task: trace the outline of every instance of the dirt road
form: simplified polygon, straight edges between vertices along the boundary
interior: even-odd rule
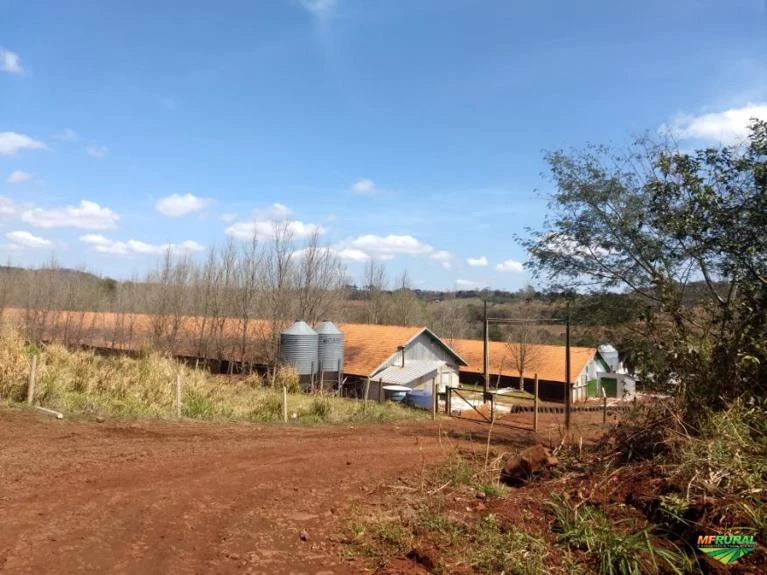
[[[418,472],[424,464],[447,456],[445,444],[440,442],[438,429],[449,430],[456,443],[483,442],[488,426],[468,422],[450,421],[351,427],[282,427],[190,423],[59,421],[24,412],[0,409],[0,573],[276,573],[339,574],[360,572],[361,565],[341,558],[339,543],[344,512],[352,500],[363,498],[378,486]],[[500,429],[493,439],[509,451],[532,442],[531,433]]]

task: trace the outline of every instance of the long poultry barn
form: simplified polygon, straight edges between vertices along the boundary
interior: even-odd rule
[[[534,393],[534,378],[537,373],[539,381],[539,397],[545,401],[562,402],[565,398],[565,390],[570,387],[572,401],[584,401],[588,397],[589,383],[599,380],[600,374],[611,371],[609,367],[596,349],[584,347],[570,347],[570,379],[569,386],[565,384],[566,376],[566,346],[534,345],[530,344],[527,353],[527,359],[522,364],[524,371],[523,389],[530,393]],[[515,362],[514,344],[490,341],[489,346],[489,364],[490,384],[492,388],[520,387],[519,362]],[[483,367],[484,345],[482,340],[453,339],[451,343],[453,347],[469,363],[460,370],[461,382],[480,385],[484,383]]]
[[[274,365],[285,350],[285,339],[307,337],[312,341],[305,349],[309,355],[294,362],[305,384],[337,387],[344,381],[343,392],[360,397],[366,388],[370,399],[385,399],[398,390],[409,390],[414,398],[421,394],[431,397],[432,385],[436,384],[441,394],[446,387],[461,383],[479,384],[483,382],[483,341],[456,339],[446,341],[426,327],[331,323],[323,322],[314,326],[264,320],[186,316],[173,318],[141,314],[46,311],[45,322],[30,330],[30,310],[6,309],[4,319],[28,326],[27,331],[35,341],[59,341],[71,346],[82,346],[121,353],[136,353],[153,346],[189,363],[203,365],[216,372],[229,373]],[[523,388],[532,393],[534,373],[539,375],[539,395],[543,400],[562,401],[565,396],[565,347],[537,345],[534,364],[526,367]],[[602,373],[612,371],[595,348],[571,347],[571,388],[573,401],[585,400]],[[509,343],[489,342],[489,367],[491,387],[519,387],[519,375],[512,360]],[[282,352],[277,352],[278,342],[282,342]]]

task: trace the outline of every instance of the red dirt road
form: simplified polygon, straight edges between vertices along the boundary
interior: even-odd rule
[[[343,514],[351,502],[400,477],[420,472],[424,462],[434,462],[447,455],[447,448],[440,444],[438,428],[449,429],[456,443],[467,443],[469,432],[480,447],[489,427],[469,422],[449,421],[350,427],[281,427],[195,423],[58,421],[30,413],[0,409],[0,573],[275,573],[340,574],[360,572],[362,565],[340,557]],[[500,429],[493,435],[501,450],[513,450],[533,442],[530,432]],[[308,540],[302,541],[301,531],[308,533]]]

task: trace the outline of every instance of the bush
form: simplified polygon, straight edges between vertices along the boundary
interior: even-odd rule
[[[287,387],[288,393],[296,393],[301,392],[298,372],[292,366],[280,365],[276,371],[274,381],[274,386],[278,388]]]
[[[30,360],[31,354],[25,345],[24,341],[19,332],[6,324],[0,327],[0,397],[13,401],[23,401],[26,395],[30,369]]]

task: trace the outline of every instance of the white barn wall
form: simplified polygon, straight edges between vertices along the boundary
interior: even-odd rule
[[[405,350],[405,361],[444,361],[442,384],[457,387],[459,384],[459,373],[458,366],[453,355],[424,331],[412,341],[408,345]],[[402,361],[401,351],[395,351],[384,363],[380,369],[395,365]]]

